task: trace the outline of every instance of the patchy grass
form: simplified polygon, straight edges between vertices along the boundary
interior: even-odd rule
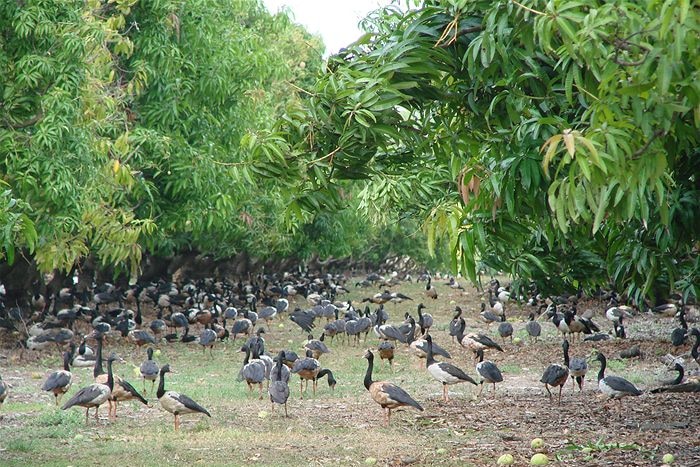
[[[397,348],[394,369],[377,359],[374,378],[394,381],[422,403],[426,411],[395,410],[390,428],[381,427],[382,413],[362,385],[367,362],[361,357],[367,347],[376,347],[378,341],[371,332],[366,343],[356,346],[334,340],[331,353],[320,358],[323,366],[332,369],[339,383],[333,393],[322,379],[315,397],[309,388],[301,400],[298,378],[292,377],[288,420],[278,407],[273,413],[266,392],[262,401],[236,378],[244,356],[239,352],[242,340],[217,345],[212,358],[196,344],[160,344],[159,364],[170,363],[173,372],[166,376],[166,388],[187,394],[211,411],[212,419],[198,415],[185,415],[180,433],[173,432],[173,416],[162,410],[151,392],[148,406],[133,402],[121,403],[117,421],[107,421],[105,406],[97,423],[92,414],[86,426],[83,409],[59,410],[53,404],[53,395],[39,391],[45,375],[61,366],[58,352],[26,353],[21,362],[14,353],[6,360],[0,360],[0,373],[11,386],[11,395],[0,411],[0,465],[100,465],[116,462],[144,465],[197,463],[219,465],[365,465],[366,459],[376,459],[377,465],[493,465],[501,453],[512,452],[519,466],[528,462],[532,453],[528,441],[537,435],[545,439],[548,455],[562,465],[647,464],[658,452],[673,452],[681,466],[700,456],[698,443],[686,447],[688,433],[700,430],[698,422],[683,415],[700,411],[697,399],[686,395],[646,395],[623,402],[624,417],[617,417],[617,402],[605,409],[594,380],[599,366],[594,360],[597,349],[609,356],[609,373],[625,377],[642,388],[652,387],[659,375],[670,377],[653,358],[669,346],[646,337],[644,324],[632,323],[628,342],[572,343],[571,355],[588,357],[589,373],[583,394],[566,385],[561,407],[549,401],[539,380],[546,365],[562,361],[561,338],[551,324],[542,321],[543,335],[538,344],[531,344],[523,328],[529,310],[510,303],[507,316],[522,344],[504,343],[504,353],[488,352],[486,357],[501,367],[505,380],[493,395],[489,386],[477,400],[478,388],[464,384],[450,387],[450,403],[442,403],[442,387],[429,376],[423,365],[404,345]],[[470,287],[465,294],[435,282],[441,297],[429,302],[421,295],[425,284],[404,284],[394,289],[413,297],[414,301],[386,307],[394,324],[401,321],[405,312],[413,313],[421,300],[435,319],[433,338],[454,355],[451,362],[475,377],[473,354],[452,343],[446,331],[456,303],[464,309],[468,330],[484,331],[501,342],[494,325],[488,330],[478,317],[481,296]],[[300,353],[306,335],[284,316],[278,319],[264,338],[270,354],[287,347]],[[110,340],[108,350],[117,352],[125,361],[115,365],[115,371],[143,391],[137,368],[145,357],[128,344]],[[92,382],[92,369],[74,369],[74,384],[66,400],[80,388]],[[634,344],[642,346],[647,359],[618,360],[619,351]],[[376,293],[378,289],[354,289],[348,297],[355,303]],[[313,336],[318,337],[325,322],[318,322]],[[599,313],[594,319],[605,329],[607,324]],[[654,321],[652,326],[671,325],[671,321]],[[604,308],[592,302],[598,313]],[[639,449],[620,448],[639,445]]]

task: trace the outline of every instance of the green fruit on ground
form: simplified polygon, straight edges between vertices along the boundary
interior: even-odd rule
[[[665,464],[670,464],[674,462],[675,458],[672,454],[668,453],[666,454],[664,454],[662,458],[662,462]]]
[[[540,453],[536,453],[538,454],[533,455],[530,462],[531,465],[541,466],[542,465],[547,465],[549,461],[548,457],[544,454]]]
[[[497,465],[513,465],[514,463],[514,457],[510,454],[504,454],[499,457],[497,461]]]
[[[370,465],[374,465],[377,463],[377,459],[372,457],[369,457],[364,460],[365,464]]]
[[[536,438],[531,441],[531,448],[534,449],[540,449],[544,446],[544,442],[543,439],[539,438]]]

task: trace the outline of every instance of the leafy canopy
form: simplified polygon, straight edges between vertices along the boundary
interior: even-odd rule
[[[423,219],[429,240],[447,236],[454,269],[475,280],[482,266],[509,272],[520,281],[534,280],[544,292],[579,285],[594,286],[610,282],[639,301],[645,296],[664,297],[673,288],[698,296],[697,232],[700,225],[699,147],[700,109],[699,50],[700,14],[688,1],[660,0],[635,1],[453,0],[410,2],[408,10],[393,6],[377,11],[365,21],[367,35],[328,61],[327,68],[300,101],[293,101],[272,132],[256,135],[251,157],[272,177],[281,178],[295,194],[293,217],[300,219],[320,208],[335,210],[345,205],[338,195],[349,180],[359,183],[363,209],[371,216],[391,208],[404,210]]]

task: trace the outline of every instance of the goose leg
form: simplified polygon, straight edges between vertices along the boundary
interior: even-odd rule
[[[564,386],[563,384],[559,386],[558,402],[559,406],[561,403],[561,399],[562,391]]]
[[[550,400],[552,399],[552,394],[550,390],[549,389],[547,384],[545,384],[545,388],[549,396]]]

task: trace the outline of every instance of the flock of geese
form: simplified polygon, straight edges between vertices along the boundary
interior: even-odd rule
[[[211,417],[209,411],[187,395],[165,389],[165,376],[171,365],[159,366],[154,360],[154,347],[165,341],[197,344],[211,353],[217,342],[244,337],[240,352],[245,355],[236,379],[246,382],[251,394],[257,385],[259,399],[264,399],[264,383],[273,409],[281,404],[287,417],[291,375],[298,375],[302,400],[310,382],[315,396],[319,379],[326,377],[331,391],[337,384],[333,371],[319,362],[330,350],[326,342],[338,339],[355,346],[372,331],[379,339],[375,352],[392,367],[397,345],[403,344],[424,361],[427,373],[442,386],[442,401],[449,402],[449,386],[464,383],[480,386],[479,397],[486,383],[494,388],[505,379],[497,364],[485,358],[487,352],[505,352],[502,346],[485,333],[467,330],[462,308],[456,305],[454,318],[446,325],[451,338],[474,355],[475,379],[457,365],[443,360],[452,356],[436,342],[430,330],[437,324],[422,302],[417,306],[417,317],[405,313],[403,323],[390,325],[386,304],[397,304],[413,298],[387,289],[362,300],[363,305],[356,309],[350,300],[338,301],[337,296],[348,291],[340,277],[302,278],[285,274],[281,277],[262,277],[245,284],[210,280],[189,283],[181,287],[164,281],[122,290],[107,283],[94,290],[91,302],[81,301],[69,287],[47,300],[35,293],[26,310],[18,306],[8,310],[0,299],[0,327],[17,332],[24,328],[26,338],[21,345],[30,351],[50,348],[69,349],[62,352],[63,369],[50,373],[41,389],[53,394],[57,406],[73,385],[72,367],[93,367],[94,382],[78,390],[61,408],[84,407],[86,424],[92,408],[97,421],[99,408],[107,402],[110,420],[116,418],[119,402],[135,400],[147,405],[147,400],[133,385],[113,372],[113,363],[122,359],[113,351],[104,360],[104,348],[114,337],[132,342],[139,349],[146,347],[146,358],[139,367],[144,395],[149,381],[162,408],[174,415],[174,429],[180,429],[180,415],[198,413]],[[583,294],[580,290],[575,296],[542,298],[534,294],[526,301],[532,308],[524,328],[534,345],[542,333],[541,319],[546,318],[562,336],[562,361],[548,365],[539,379],[552,401],[555,395],[560,405],[564,387],[569,380],[582,391],[588,370],[587,359],[570,355],[571,344],[581,337],[594,341],[612,338],[610,333],[602,333],[591,317],[577,312],[577,305]],[[383,409],[385,426],[390,423],[391,411],[402,406],[425,410],[411,395],[393,382],[373,380],[375,353],[370,349],[363,354],[368,363],[363,384],[374,401]],[[492,280],[477,316],[489,327],[494,323],[503,342],[513,341],[514,328],[505,315],[510,296],[509,289]],[[264,333],[283,313],[308,336],[302,357],[289,349],[281,349],[272,356],[266,351]],[[655,307],[652,312],[679,319],[680,327],[671,331],[671,343],[677,350],[695,338],[689,356],[699,365],[700,330],[688,328],[684,303]],[[607,358],[599,352],[598,390],[610,399],[619,400],[622,415],[622,398],[638,396],[643,392],[621,376],[606,375]],[[624,321],[639,311],[619,303],[620,299],[612,293],[604,316],[612,323],[613,338],[625,338]],[[687,368],[675,359],[673,367],[680,375],[650,392],[698,392],[700,384],[692,378],[683,383]],[[439,292],[429,275],[423,293],[427,300],[436,299]],[[156,318],[146,323],[140,307],[149,301],[156,310]],[[381,277],[372,274],[357,287],[376,286]],[[0,378],[0,407],[8,396],[8,385]],[[304,297],[309,308],[297,307],[290,312],[290,300],[295,304]],[[464,289],[453,277],[446,285],[453,289]],[[313,339],[313,331],[325,319],[319,339]],[[193,327],[200,327],[199,337],[189,333]],[[379,287],[392,287],[396,283],[384,282]],[[136,312],[124,306],[135,306]]]

